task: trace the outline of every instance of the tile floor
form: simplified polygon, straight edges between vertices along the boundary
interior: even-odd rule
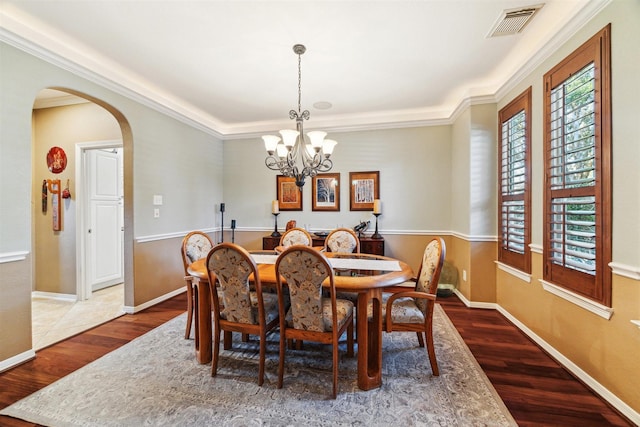
[[[124,314],[123,308],[124,298],[124,285],[120,284],[94,292],[91,299],[77,302],[64,301],[39,297],[32,297],[32,331],[33,347],[36,351]]]

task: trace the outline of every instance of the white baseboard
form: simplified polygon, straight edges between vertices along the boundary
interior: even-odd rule
[[[530,329],[497,303],[489,303],[469,301],[457,288],[453,291],[467,307],[474,308],[491,308],[496,309],[552,357],[565,368],[578,378],[592,390],[637,425],[640,425],[640,414],[620,399],[610,391],[560,352]]]
[[[640,414],[620,399],[605,387],[569,359],[512,315],[498,304],[496,309],[515,325],[524,333],[553,357],[559,363],[573,374],[589,387],[597,394],[611,404],[611,405],[637,425],[640,425]]]
[[[32,298],[36,297],[39,298],[58,300],[62,301],[75,302],[77,301],[77,294],[67,294],[47,292],[37,291],[32,291]]]
[[[32,349],[22,353],[9,358],[5,360],[0,361],[0,372],[10,369],[18,365],[33,359],[36,357],[35,351]]]
[[[184,286],[180,288],[168,293],[149,301],[142,304],[138,306],[124,306],[123,309],[125,313],[130,314],[134,314],[152,306],[169,299],[182,293],[187,291],[185,286]]]
[[[475,302],[468,300],[456,287],[453,291],[458,297],[466,306],[470,308],[493,309],[497,309],[498,305],[496,303],[480,302]]]

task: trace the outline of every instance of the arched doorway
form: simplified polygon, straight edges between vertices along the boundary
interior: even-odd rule
[[[87,268],[85,256],[87,249],[84,244],[87,212],[85,192],[85,155],[94,150],[118,148],[121,160],[126,161],[126,156],[122,154],[132,142],[128,124],[120,112],[104,102],[74,91],[62,88],[42,90],[34,103],[32,148],[33,156],[32,174],[33,180],[33,242],[34,254],[32,290],[36,296],[44,296],[61,300],[60,307],[66,301],[82,300],[91,295],[91,291],[86,292],[84,287]],[[58,331],[46,331],[47,337],[36,337],[38,319],[44,318],[34,311],[39,304],[32,303],[33,333],[33,342],[35,350],[103,322],[123,313],[125,294],[133,295],[133,282],[125,278],[119,292],[120,310],[97,310],[93,307],[80,307],[73,303],[74,309],[63,308],[58,312],[66,317],[60,319]],[[132,233],[125,219],[130,208],[126,202],[132,198],[124,191],[126,181],[131,177],[131,162],[127,162],[129,169],[125,165],[120,176],[122,214],[118,229],[120,242],[131,239]],[[42,160],[53,147],[59,148],[67,156],[67,168],[55,174]],[[56,181],[59,191],[68,187],[70,197],[58,200],[58,214],[60,225],[56,231],[53,211],[48,216],[46,211],[54,208]],[[132,258],[131,245],[122,243],[120,247],[119,264],[124,265],[123,272],[131,271]],[[45,211],[44,192],[45,184],[49,185],[49,200]],[[56,322],[44,316],[46,327]],[[68,316],[78,312],[76,321]]]

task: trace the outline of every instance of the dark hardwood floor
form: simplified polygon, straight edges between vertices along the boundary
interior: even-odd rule
[[[502,315],[497,310],[477,309],[467,308],[456,296],[445,298],[437,298],[440,303],[511,413],[520,426],[634,426],[552,358]]]
[[[523,334],[496,310],[468,309],[456,296],[438,299],[519,425],[524,426],[627,426],[633,425],[577,380]],[[134,315],[126,315],[37,352],[35,359],[0,374],[0,409],[5,407],[55,381],[167,321],[185,311],[187,297],[183,294]],[[34,426],[35,424],[0,416],[0,426]]]

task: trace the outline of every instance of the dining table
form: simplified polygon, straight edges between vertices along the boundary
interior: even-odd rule
[[[363,390],[369,390],[380,387],[382,383],[382,294],[385,288],[400,284],[412,278],[414,274],[410,266],[401,260],[383,256],[357,253],[337,253],[327,252],[326,255],[334,271],[334,280],[336,291],[356,293],[357,363],[357,371],[358,387]],[[195,278],[194,293],[197,312],[195,318],[195,349],[198,362],[204,364],[210,362],[212,357],[212,333],[211,294],[213,290],[210,284],[205,258],[191,264],[188,268],[188,273]],[[252,257],[257,264],[259,276],[263,287],[276,286],[275,261],[278,255],[275,251],[250,251]],[[372,310],[367,309],[371,303]]]

